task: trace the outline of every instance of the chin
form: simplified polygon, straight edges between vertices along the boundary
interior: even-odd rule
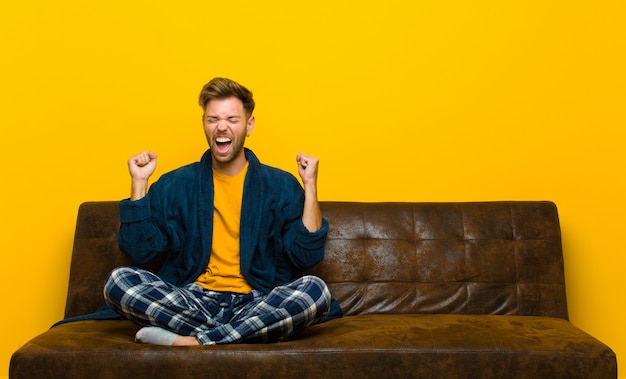
[[[226,155],[220,155],[214,154],[212,149],[212,157],[215,162],[222,164],[228,164],[237,160],[240,156],[244,156],[242,151],[237,152],[237,151],[234,152],[232,151]]]
[[[225,156],[218,156],[214,154],[212,154],[213,161],[222,164],[227,164],[233,161],[234,159],[235,158],[231,155]]]

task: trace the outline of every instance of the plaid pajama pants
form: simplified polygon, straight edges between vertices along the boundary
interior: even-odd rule
[[[191,283],[179,288],[162,280],[151,272],[133,267],[120,267],[111,272],[105,283],[104,294],[105,300],[108,305],[137,324],[143,326],[159,326],[180,335],[196,337],[200,344],[218,344],[242,342],[273,342],[283,340],[298,331],[308,326],[321,321],[329,310],[331,298],[327,286],[321,279],[314,276],[304,276],[285,285],[276,287],[268,295],[255,290],[247,294],[209,291],[196,284]]]

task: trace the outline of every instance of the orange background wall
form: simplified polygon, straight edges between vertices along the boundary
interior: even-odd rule
[[[0,7],[0,158],[2,181],[0,197],[2,256],[0,279],[4,295],[1,316],[0,377],[7,374],[11,353],[62,317],[77,206],[83,201],[121,199],[130,191],[125,159],[139,151],[152,148],[160,157],[157,175],[199,158],[205,147],[196,99],[200,86],[214,76],[228,76],[252,88],[257,100],[257,126],[248,144],[265,162],[295,172],[295,153],[300,150],[320,156],[320,196],[322,200],[391,201],[552,200],[558,204],[562,224],[570,321],[615,349],[622,368],[626,363],[626,250],[624,246],[626,86],[626,4],[623,0],[573,1],[560,0],[464,1],[321,1],[312,2],[114,1],[95,3],[73,0],[5,2]]]

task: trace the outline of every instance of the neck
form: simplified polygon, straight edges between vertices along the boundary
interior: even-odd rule
[[[245,168],[247,161],[243,152],[241,155],[231,161],[227,162],[221,162],[217,161],[213,156],[212,159],[212,166],[215,171],[222,174],[230,176],[234,176],[238,174]]]

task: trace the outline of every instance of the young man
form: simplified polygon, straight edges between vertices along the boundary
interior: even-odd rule
[[[327,285],[318,277],[306,276],[292,280],[292,269],[310,267],[323,259],[328,223],[322,217],[317,198],[318,158],[298,152],[296,161],[304,189],[294,176],[281,170],[261,164],[253,152],[243,147],[254,126],[254,101],[251,92],[236,82],[223,78],[215,78],[204,86],[200,95],[200,105],[204,110],[203,123],[209,149],[198,162],[178,169],[164,175],[148,189],[148,182],[156,167],[157,155],[151,152],[143,152],[129,159],[128,164],[131,177],[131,198],[120,202],[119,246],[138,265],[167,253],[166,263],[157,275],[132,267],[116,268],[105,282],[105,301],[113,309],[142,326],[136,336],[138,342],[169,345],[217,344],[239,342],[269,342],[283,340],[304,327],[322,321],[329,311],[331,300]]]

